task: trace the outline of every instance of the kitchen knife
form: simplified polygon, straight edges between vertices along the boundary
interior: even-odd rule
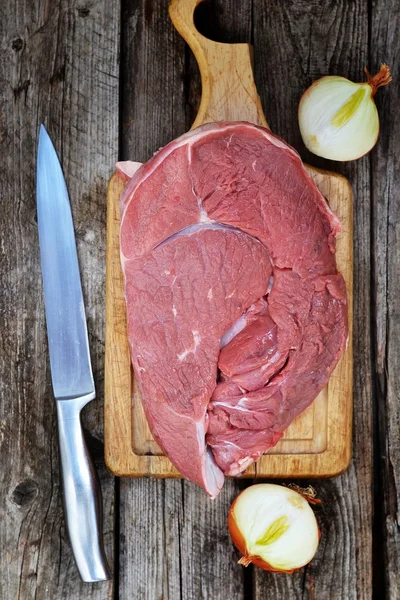
[[[102,505],[100,484],[83,435],[80,417],[81,408],[96,397],[91,365],[87,329],[70,203],[62,169],[53,145],[45,127],[40,125],[37,164],[37,212],[41,263],[52,382],[54,394],[56,400],[65,514],[68,532],[75,560],[83,582],[96,582],[110,579],[102,538]]]

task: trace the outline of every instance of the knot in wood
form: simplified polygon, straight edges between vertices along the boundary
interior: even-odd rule
[[[12,493],[11,498],[14,504],[20,507],[24,507],[30,505],[34,501],[37,496],[39,492],[39,487],[37,483],[33,480],[27,479],[18,484]]]

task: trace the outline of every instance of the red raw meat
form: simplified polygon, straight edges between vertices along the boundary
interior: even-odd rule
[[[122,197],[121,247],[132,361],[152,435],[184,477],[202,486],[212,497],[218,494],[226,474],[237,475],[278,441],[293,419],[309,405],[326,384],[345,347],[347,338],[347,301],[344,280],[337,271],[335,257],[335,238],[341,226],[306,171],[297,153],[282,140],[265,129],[245,122],[207,124],[171,142],[135,172]]]

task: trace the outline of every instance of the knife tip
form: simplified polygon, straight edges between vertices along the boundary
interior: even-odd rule
[[[52,143],[49,135],[43,123],[41,123],[39,127],[38,146],[40,150],[41,147],[46,148],[49,144],[52,145]]]

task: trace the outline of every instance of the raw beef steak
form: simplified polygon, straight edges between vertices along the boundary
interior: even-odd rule
[[[212,497],[218,494],[226,474],[237,475],[277,442],[293,419],[309,405],[325,385],[345,347],[347,336],[347,304],[344,280],[335,267],[335,238],[341,226],[306,171],[297,153],[282,140],[265,129],[243,122],[207,124],[171,142],[134,173],[121,199],[121,256],[125,279],[125,290],[132,361],[152,435],[184,477],[202,486]]]

